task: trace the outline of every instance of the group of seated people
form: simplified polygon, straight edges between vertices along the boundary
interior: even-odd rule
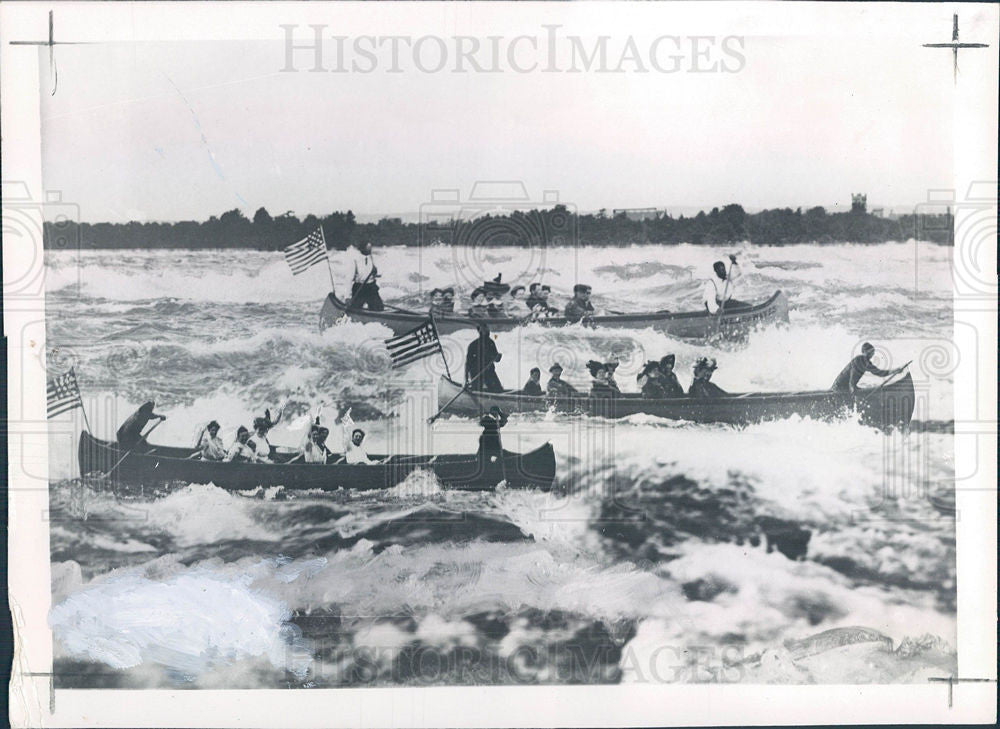
[[[281,420],[282,410],[273,421],[269,410],[265,410],[265,416],[253,418],[253,434],[243,425],[239,426],[234,442],[226,449],[220,435],[220,424],[213,419],[200,434],[194,456],[203,460],[231,462],[273,463],[274,448],[268,440],[268,432]],[[325,443],[330,431],[319,423],[321,416],[317,415],[311,424],[302,445],[293,457],[283,462],[288,463],[299,462],[317,464],[340,462],[341,457],[331,452]],[[364,445],[365,434],[364,430],[354,427],[349,408],[340,419],[344,431],[345,449],[342,457],[344,463],[374,465],[381,462],[370,458]]]
[[[552,287],[536,282],[531,283],[528,287],[503,283],[500,274],[491,281],[487,281],[470,293],[471,303],[466,312],[467,317],[480,319],[503,318],[514,318],[532,321],[562,314],[575,323],[593,314],[594,308],[590,301],[591,287],[583,284],[574,285],[574,295],[562,312],[548,301]],[[455,310],[455,288],[434,288],[430,293],[430,309],[433,314],[453,314]]]
[[[674,370],[675,355],[669,354],[658,360],[648,361],[637,375],[637,385],[645,399],[662,399],[686,396]],[[581,396],[581,392],[562,379],[563,368],[558,362],[549,367],[550,378],[544,390],[541,385],[541,371],[537,367],[530,369],[529,378],[520,392],[525,395],[559,398]],[[591,377],[590,397],[601,398],[615,397],[622,392],[615,378],[615,372],[619,363],[613,360],[605,362],[590,360],[586,365]],[[686,395],[698,398],[722,396],[728,394],[710,381],[717,366],[715,359],[703,357],[696,360],[693,381]]]

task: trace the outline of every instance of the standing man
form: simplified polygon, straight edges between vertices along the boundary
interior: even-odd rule
[[[575,284],[573,291],[573,297],[567,304],[565,308],[564,315],[572,324],[582,320],[586,322],[594,312],[594,307],[590,301],[591,287],[584,284]]]
[[[359,309],[365,307],[372,311],[384,311],[384,305],[381,299],[376,281],[379,275],[372,259],[372,243],[367,239],[355,242],[355,247],[348,251],[350,257],[352,269],[352,285],[350,307]]]
[[[166,416],[154,413],[155,401],[147,401],[121,425],[116,434],[119,446],[130,449],[140,444],[144,439],[143,430],[148,423],[153,420],[165,420]]]
[[[857,384],[863,375],[868,372],[880,377],[890,377],[902,371],[906,366],[893,370],[884,370],[875,366],[871,361],[875,353],[875,347],[866,341],[862,346],[862,353],[851,360],[838,375],[831,388],[834,391],[854,393],[857,389]]]
[[[742,274],[735,255],[731,254],[729,258],[731,263],[728,273],[724,261],[716,261],[713,265],[714,275],[705,282],[703,289],[703,300],[708,311],[714,314],[718,312],[720,307],[724,305],[724,310],[749,307],[749,303],[737,300],[733,296],[738,282]]]
[[[495,370],[495,363],[499,362],[502,357],[491,337],[489,328],[486,323],[482,322],[478,324],[478,337],[467,347],[466,364],[466,386],[471,389],[475,389],[498,393],[503,392],[503,387],[499,380]]]

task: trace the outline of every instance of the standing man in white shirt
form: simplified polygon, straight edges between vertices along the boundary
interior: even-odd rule
[[[734,294],[737,283],[741,277],[741,271],[736,261],[736,256],[732,253],[729,257],[731,263],[728,273],[724,261],[717,261],[713,264],[714,276],[705,282],[703,290],[703,300],[708,311],[713,314],[718,313],[720,306],[724,306],[724,311],[752,306],[751,304],[734,299]]]
[[[351,299],[348,305],[353,308],[367,308],[372,311],[384,311],[384,305],[381,299],[376,281],[379,275],[372,259],[372,246],[370,240],[356,241],[354,247],[348,250],[351,262],[352,272],[352,282]]]

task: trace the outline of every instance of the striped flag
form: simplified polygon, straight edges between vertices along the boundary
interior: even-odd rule
[[[75,371],[71,368],[67,373],[48,379],[47,388],[47,417],[52,418],[77,407],[82,407],[83,403],[75,375]]]
[[[439,353],[444,357],[443,351],[436,328],[431,319],[410,331],[384,341],[392,359],[391,368],[399,368],[425,357]]]
[[[294,275],[298,275],[322,260],[328,260],[325,239],[322,228],[318,229],[302,240],[287,247],[284,251],[284,256]]]

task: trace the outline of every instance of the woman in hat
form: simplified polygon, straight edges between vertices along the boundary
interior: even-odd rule
[[[666,397],[662,384],[662,378],[659,363],[654,360],[646,362],[636,379],[640,382],[640,389],[642,394],[645,399],[662,399]]]
[[[594,398],[607,398],[616,396],[618,393],[617,386],[612,386],[609,372],[605,364],[594,360],[589,360],[586,366],[592,377],[590,396]]]
[[[472,303],[467,313],[469,317],[476,318],[484,318],[488,315],[488,311],[486,303],[486,292],[481,287],[474,290],[471,294]]]
[[[554,363],[549,370],[551,375],[546,387],[546,393],[551,398],[556,398],[571,397],[579,393],[573,386],[561,379],[563,369],[559,363]]]
[[[661,358],[659,363],[660,379],[660,384],[664,391],[666,397],[683,397],[685,393],[684,389],[681,385],[674,370],[675,358],[675,354],[668,354]]]
[[[729,394],[710,381],[713,374],[717,366],[715,359],[711,358],[701,357],[696,363],[694,367],[694,379],[689,390],[689,396],[697,398],[710,398],[724,396]]]
[[[307,463],[316,463],[325,464],[330,453],[325,444],[326,439],[329,434],[329,430],[319,424],[319,418],[317,417],[315,423],[310,426],[306,441],[303,445],[300,453],[290,460],[289,463],[301,460]]]

